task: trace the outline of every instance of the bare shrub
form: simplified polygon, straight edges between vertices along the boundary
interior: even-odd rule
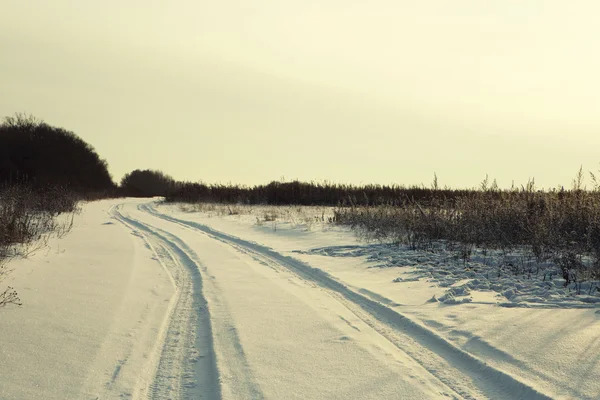
[[[68,192],[55,189],[38,192],[26,187],[12,187],[0,190],[0,284],[4,281],[10,272],[9,261],[17,257],[26,257],[46,245],[49,238],[54,235],[59,237],[64,235],[73,227],[74,215],[77,210],[77,201],[75,196]],[[11,304],[20,305],[20,301],[15,290],[11,287],[6,287],[0,294],[0,306]],[[56,219],[58,215],[67,213],[66,218]]]

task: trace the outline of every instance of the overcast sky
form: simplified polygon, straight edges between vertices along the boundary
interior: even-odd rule
[[[473,187],[488,174],[503,186],[525,183],[532,176],[540,186],[569,185],[580,165],[593,172],[600,168],[600,53],[598,49],[600,4],[596,1],[541,0],[368,0],[217,0],[0,0],[0,117],[25,112],[78,134],[107,159],[115,181],[132,169],[157,168],[179,179],[255,184],[283,178],[354,183],[430,184],[435,171],[442,186]]]

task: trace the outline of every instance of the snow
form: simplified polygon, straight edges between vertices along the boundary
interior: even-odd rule
[[[85,204],[72,232],[29,260],[15,260],[9,284],[18,290],[24,306],[0,309],[0,399],[130,398],[375,399],[387,398],[600,399],[599,295],[565,287],[550,264],[524,275],[502,269],[508,259],[504,255],[475,253],[473,260],[465,263],[448,250],[418,251],[395,245],[361,242],[347,229],[327,224],[331,209],[302,207],[198,207],[160,204],[157,200],[119,199]]]
[[[112,202],[97,202],[84,205],[82,215],[76,216],[76,226],[63,240],[53,240],[45,251],[40,251],[29,259],[12,261],[11,265],[15,270],[8,280],[18,291],[24,306],[0,308],[0,399],[84,399],[130,397],[139,394],[152,379],[157,359],[153,359],[154,347],[160,346],[159,339],[173,292],[173,286],[167,274],[158,262],[152,259],[143,242],[111,219],[107,213]]]

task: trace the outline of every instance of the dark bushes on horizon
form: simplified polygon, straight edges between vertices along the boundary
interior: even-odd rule
[[[0,182],[5,186],[26,185],[36,191],[59,187],[71,192],[83,195],[91,193],[109,192],[115,190],[115,186],[108,171],[107,163],[98,156],[93,147],[73,133],[62,128],[53,127],[31,116],[17,114],[13,117],[7,117],[0,125]]]
[[[170,190],[175,189],[175,180],[169,176],[160,171],[150,170],[141,170],[137,169],[123,176],[120,185],[120,190],[123,195],[134,197],[143,197],[166,196]]]
[[[199,183],[178,183],[166,196],[166,202],[185,202],[189,203],[206,202],[233,204],[295,205],[332,206],[371,206],[385,204],[395,206],[401,205],[410,200],[418,201],[425,204],[438,197],[452,199],[468,194],[468,190],[431,189],[424,187],[411,187],[379,185],[368,185],[358,186],[339,184],[292,181],[294,182],[272,182],[266,185],[261,185],[250,187],[238,185],[210,185]]]

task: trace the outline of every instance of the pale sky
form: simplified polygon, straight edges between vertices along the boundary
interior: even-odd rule
[[[585,170],[600,170],[600,54],[598,50],[600,5],[599,1],[531,0],[317,0],[0,0],[0,118],[22,111],[79,134],[105,158],[116,181],[133,169],[157,168],[181,180],[258,184],[281,178],[352,183],[430,184],[435,171],[442,186],[473,187],[488,174],[502,186],[525,183],[532,176],[540,186],[569,185],[581,164]]]

